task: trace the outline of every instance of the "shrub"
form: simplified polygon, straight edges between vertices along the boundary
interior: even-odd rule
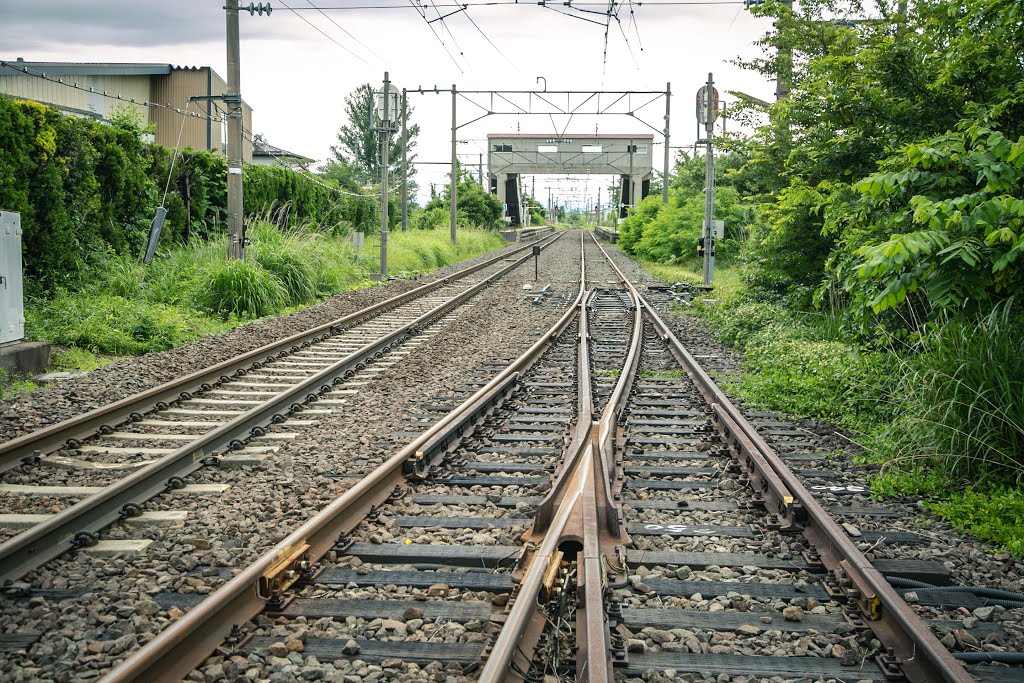
[[[258,263],[240,260],[231,260],[212,264],[198,274],[198,303],[208,311],[226,316],[232,314],[242,317],[261,317],[279,312],[285,305],[287,293],[284,286],[276,276],[261,267]]]
[[[954,321],[928,327],[904,365],[902,377],[892,399],[899,407],[898,427],[880,446],[882,455],[893,460],[919,459],[931,461],[945,474],[955,476],[987,476],[1020,481],[1024,476],[1024,319],[1013,313],[1012,302],[997,307],[988,316],[973,322]]]
[[[26,307],[26,323],[31,336],[58,344],[82,348],[101,353],[133,355],[172,348],[211,331],[211,327],[195,315],[164,304],[143,302],[118,296],[61,293],[50,301]]]
[[[302,256],[297,250],[280,247],[255,249],[255,260],[264,270],[273,275],[280,281],[284,288],[286,305],[300,305],[312,301],[317,295],[317,276],[315,270]]]

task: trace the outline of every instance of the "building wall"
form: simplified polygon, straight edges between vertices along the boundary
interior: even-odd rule
[[[63,68],[61,78],[67,82],[93,88],[97,92],[89,92],[31,75],[0,72],[0,93],[54,106],[68,113],[108,120],[122,108],[134,108],[141,116],[144,125],[155,124],[155,143],[174,148],[181,133],[181,147],[225,153],[226,127],[221,118],[226,111],[224,103],[218,100],[188,102],[190,97],[223,94],[226,89],[224,80],[208,67],[192,68],[171,68],[170,74],[120,75],[92,75],[67,73],[80,67],[59,65]],[[243,102],[243,160],[252,162],[252,109]],[[179,109],[202,114],[202,118],[184,117],[171,109],[141,104],[147,101]],[[104,90],[110,95],[121,95],[122,100],[104,97]],[[213,116],[214,121],[206,121],[207,111]]]
[[[184,110],[187,104],[189,112],[200,113],[204,118],[187,117],[181,132],[181,146],[225,154],[226,124],[222,122],[222,116],[227,110],[223,102],[218,100],[199,101],[188,104],[189,97],[213,95],[222,95],[226,89],[226,84],[221,77],[207,67],[197,69],[175,68],[169,75],[154,77],[153,102]],[[182,117],[173,111],[153,106],[151,113],[152,119],[157,125],[156,134],[156,143],[170,147],[175,146],[182,123]],[[250,140],[252,128],[252,108],[243,102],[243,128],[251,133],[243,133],[243,159],[247,162],[252,162],[252,144]],[[212,121],[207,121],[206,115],[213,117]]]
[[[0,92],[12,96],[52,105],[69,113],[92,116],[102,119],[108,119],[118,111],[127,108],[134,109],[141,114],[144,124],[150,123],[150,109],[141,103],[151,99],[150,76],[120,76],[74,75],[61,76],[65,81],[93,88],[98,92],[92,93],[35,76],[13,74],[0,76]],[[123,101],[102,96],[103,90],[112,95],[122,95]],[[130,103],[133,97],[137,103]]]

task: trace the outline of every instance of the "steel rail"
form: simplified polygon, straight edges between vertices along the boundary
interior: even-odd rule
[[[371,342],[309,378],[289,387],[266,402],[174,451],[162,456],[149,465],[115,482],[106,488],[0,544],[0,582],[9,583],[47,562],[76,547],[76,541],[120,519],[136,506],[166,490],[172,477],[184,477],[205,464],[206,459],[223,451],[240,449],[257,428],[265,426],[282,414],[300,412],[303,403],[316,401],[319,396],[330,392],[346,376],[398,344],[418,328],[428,325],[475,294],[490,283],[526,262],[532,255],[527,254],[398,329]]]
[[[554,484],[539,506],[529,536],[543,535],[520,582],[519,589],[504,626],[493,644],[478,683],[496,683],[511,679],[511,660],[516,651],[532,657],[533,647],[523,645],[529,622],[537,613],[535,607],[543,579],[561,544],[568,540],[579,542],[582,547],[576,557],[578,606],[577,623],[577,681],[591,683],[612,683],[613,671],[609,626],[604,603],[606,586],[604,556],[629,543],[611,487],[615,467],[613,463],[613,437],[618,417],[624,409],[639,357],[642,338],[642,321],[639,298],[631,293],[634,304],[634,327],[629,348],[615,387],[599,419],[594,420],[588,341],[590,336],[586,315],[587,294],[580,299],[579,351],[578,360],[579,413],[573,436]],[[628,281],[615,269],[628,292]],[[611,455],[602,458],[602,444]],[[585,285],[586,269],[580,274]]]
[[[538,629],[527,628],[537,618],[536,601],[546,573],[557,549],[564,528],[572,511],[571,506],[558,506],[557,502],[572,497],[570,488],[573,481],[572,463],[591,447],[589,438],[592,406],[588,356],[586,347],[587,323],[585,306],[587,297],[586,276],[585,240],[581,234],[580,251],[580,286],[572,310],[578,321],[577,343],[579,347],[577,362],[577,416],[563,463],[548,494],[538,507],[532,531],[544,534],[539,546],[530,558],[531,562],[519,583],[519,587],[501,630],[490,648],[478,683],[498,683],[505,680],[512,670],[510,664],[514,654],[521,652],[528,668],[539,634]]]
[[[578,314],[578,307],[583,295],[582,291],[553,326],[511,364],[470,397],[332,502],[271,549],[217,589],[153,639],[122,662],[102,679],[103,683],[152,682],[176,681],[187,675],[219,647],[237,625],[242,625],[262,612],[268,601],[267,587],[294,572],[306,571],[332,549],[340,537],[351,532],[373,507],[384,503],[406,479],[403,473],[410,461],[429,458],[428,443],[444,449],[451,431],[466,424],[467,413],[482,414],[498,389],[512,377],[529,369]]]
[[[820,557],[821,562],[846,596],[857,605],[864,623],[891,652],[892,661],[882,662],[884,668],[895,664],[911,683],[969,683],[975,680],[939,641],[924,621],[917,615],[848,537],[845,532],[733,404],[719,389],[655,312],[648,306],[647,313],[658,333],[705,396],[713,395],[716,424],[728,441],[741,446],[767,482],[778,481],[783,488],[779,492],[770,484],[768,492],[779,500],[789,495],[801,506],[806,523],[802,532]]]
[[[969,683],[975,680],[939,641],[928,626],[909,606],[854,544],[835,520],[805,487],[801,481],[713,381],[634,286],[630,284],[657,333],[694,382],[714,412],[716,425],[728,443],[742,452],[767,483],[767,491],[783,507],[800,506],[800,517],[806,520],[802,533],[819,555],[821,561],[845,596],[857,605],[864,623],[891,652],[881,663],[883,670],[891,669],[894,664],[911,683]]]
[[[159,404],[172,402],[181,398],[181,393],[204,385],[217,386],[228,375],[249,367],[255,367],[264,360],[271,361],[310,346],[315,342],[325,340],[345,326],[361,323],[370,318],[460,279],[527,249],[531,249],[533,245],[526,245],[509,251],[501,255],[390,298],[330,322],[325,323],[168,382],[60,422],[10,440],[0,444],[0,472],[16,467],[26,458],[38,456],[63,447],[72,439],[82,440],[91,436],[104,427],[112,427],[131,418],[133,413],[146,413],[158,408]],[[559,238],[560,234],[553,237],[551,242]]]

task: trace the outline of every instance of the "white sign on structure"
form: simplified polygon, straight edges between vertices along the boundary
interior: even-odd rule
[[[393,85],[389,85],[387,95],[387,115],[385,118],[385,94],[382,90],[376,93],[376,108],[377,118],[381,121],[385,121],[392,123],[399,120],[399,89]]]
[[[725,224],[724,220],[712,220],[711,223],[712,223],[713,237],[716,239],[724,239],[725,229]]]
[[[701,124],[706,124],[717,120],[719,113],[719,94],[717,88],[712,88],[711,107],[709,112],[707,90],[706,84],[698,90],[696,96],[696,114],[697,122]],[[709,113],[711,118],[709,120]]]

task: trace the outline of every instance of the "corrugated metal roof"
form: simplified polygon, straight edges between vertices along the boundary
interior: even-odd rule
[[[171,73],[172,64],[142,63],[86,63],[64,62],[38,62],[19,59],[16,61],[6,60],[14,69],[4,71],[5,75],[17,74],[17,67],[24,67],[53,76],[74,75],[136,76],[145,75],[165,75]]]

